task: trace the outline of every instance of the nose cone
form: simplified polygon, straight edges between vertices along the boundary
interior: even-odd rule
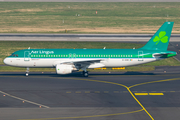
[[[8,61],[6,57],[3,62],[4,62],[4,64],[8,65],[8,62],[6,61]]]

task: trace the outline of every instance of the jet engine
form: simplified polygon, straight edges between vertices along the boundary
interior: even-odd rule
[[[56,70],[57,74],[67,74],[72,73],[73,67],[74,66],[70,65],[58,64],[60,65],[56,65]]]

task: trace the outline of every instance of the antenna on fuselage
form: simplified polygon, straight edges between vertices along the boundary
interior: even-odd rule
[[[27,48],[30,49],[30,48],[31,47]]]
[[[102,48],[105,49],[106,49],[106,47]]]

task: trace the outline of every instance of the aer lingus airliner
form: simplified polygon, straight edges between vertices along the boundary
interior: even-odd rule
[[[19,67],[23,67],[27,68],[26,75],[27,77],[29,72],[29,68],[42,68],[42,67],[46,68],[50,67],[51,68],[53,67],[57,69],[56,70],[57,74],[69,74],[73,72],[71,71],[78,70],[83,70],[83,74],[86,78],[88,75],[87,69],[90,68],[113,67],[121,67],[132,66],[146,63],[171,57],[176,55],[176,52],[172,51],[167,51],[172,29],[174,22],[165,22],[148,42],[146,45],[141,48],[137,49],[28,49],[20,50],[15,52],[10,56],[4,59],[4,63],[7,65]]]

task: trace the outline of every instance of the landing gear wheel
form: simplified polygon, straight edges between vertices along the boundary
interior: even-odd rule
[[[28,75],[30,74],[26,73],[26,77],[28,77]]]
[[[84,77],[88,77],[88,72],[86,71],[87,72],[83,71],[83,75]]]

